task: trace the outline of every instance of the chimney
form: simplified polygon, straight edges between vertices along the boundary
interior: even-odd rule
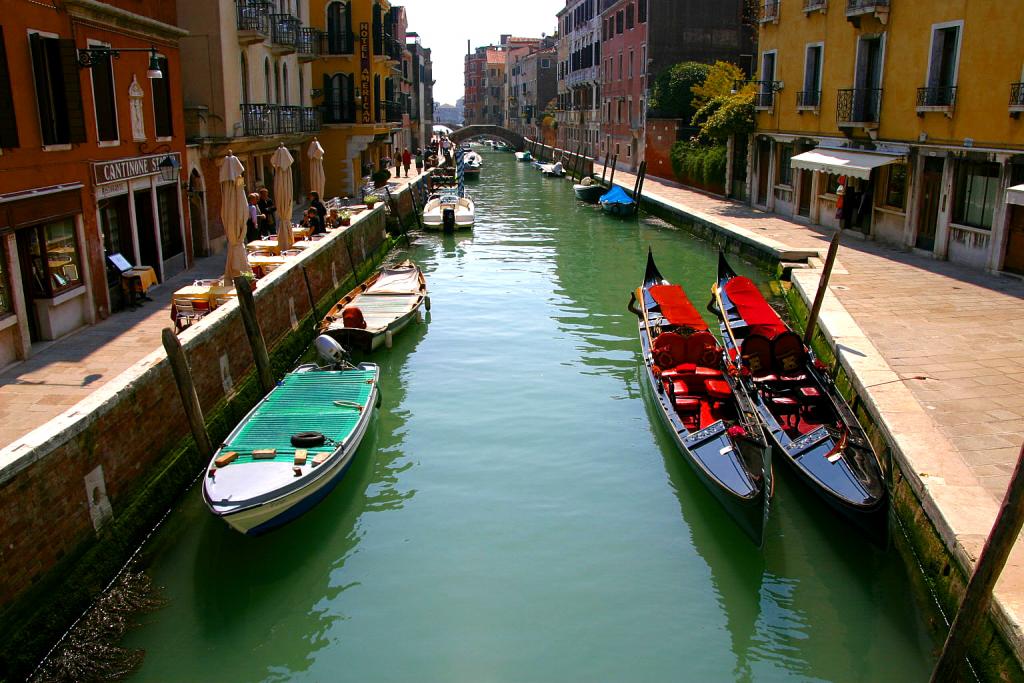
[[[471,43],[470,39],[467,39],[467,55],[471,55],[472,53],[471,47]]]
[[[501,34],[500,39],[501,44],[503,45],[507,45],[511,36],[511,34]]]

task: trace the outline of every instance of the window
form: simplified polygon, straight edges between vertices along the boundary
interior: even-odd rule
[[[280,74],[280,64],[275,59],[274,66],[274,83],[275,103],[279,105],[283,103],[282,96],[282,90]]]
[[[7,261],[4,246],[2,241],[0,241],[0,317],[6,316],[13,313],[13,309],[10,286],[8,282]]]
[[[628,70],[628,75],[631,80],[634,75],[633,71],[634,59],[634,54],[631,49],[629,53]]]
[[[991,230],[999,178],[1000,164],[992,162],[960,162],[956,177],[953,221],[958,224],[987,230]]]
[[[328,5],[327,16],[327,35],[328,53],[333,54],[350,54],[353,50],[353,43],[351,27],[351,17],[348,4],[344,2],[332,2]]]
[[[86,136],[82,104],[80,80],[76,49],[73,40],[44,37],[37,33],[31,33],[29,39],[43,146],[86,142]]]
[[[805,56],[805,67],[803,93],[798,104],[804,107],[820,107],[820,99],[822,66],[823,44],[807,45]]]
[[[546,59],[542,59],[540,65],[542,69],[546,69],[550,68],[550,60]]]
[[[893,164],[887,166],[886,183],[885,190],[883,196],[883,202],[885,206],[902,211],[905,210],[906,201],[907,177],[908,173],[906,164]]]
[[[626,18],[625,25],[627,30],[630,30],[634,28],[634,6],[631,4],[626,7]]]
[[[97,139],[102,142],[114,142],[118,140],[118,131],[112,58],[98,61],[93,65],[90,71],[97,128]],[[90,46],[102,46],[103,44],[90,42]]]
[[[624,56],[621,52],[618,56],[619,57],[618,64],[618,79],[622,81],[623,75],[623,60]]]
[[[789,187],[793,187],[793,171],[791,165],[791,159],[793,155],[794,147],[792,144],[783,144],[779,146],[777,177],[777,184]]]
[[[282,68],[283,100],[283,105],[290,105],[289,90],[289,76],[287,63],[285,63]]]
[[[647,46],[643,45],[641,51],[640,75],[646,75],[647,71]]]
[[[384,55],[384,30],[382,13],[383,13],[381,6],[374,2],[373,6],[372,19],[373,43],[373,55]]]
[[[0,26],[0,148],[13,148],[19,146],[19,142],[13,100],[13,93],[11,87],[2,26]],[[0,273],[0,280],[4,275]]]
[[[924,102],[918,103],[928,106],[948,106],[953,104],[953,89],[956,85],[961,23],[957,21],[954,25],[944,24],[933,27],[927,86]]]
[[[242,52],[241,59],[241,84],[242,104],[249,104],[249,73],[246,55]]]
[[[265,98],[264,102],[268,104],[272,103],[270,62],[269,58],[265,58],[264,66],[265,88]]]
[[[305,91],[304,72],[300,67],[298,74],[298,79],[299,95],[298,102],[299,106],[305,106]]]
[[[82,284],[79,251],[73,220],[69,218],[56,222],[32,227],[28,229],[28,254],[30,262],[33,293],[39,298],[49,298]]]
[[[167,57],[157,57],[163,77],[159,79],[152,79],[153,96],[156,124],[155,129],[157,138],[168,138],[173,136],[173,127],[170,80]]]
[[[624,12],[620,10],[616,14],[615,18],[616,28],[616,34],[620,34],[623,32],[624,22]]]
[[[647,19],[647,0],[638,0],[637,7],[637,19],[638,23],[645,23]]]
[[[162,259],[167,260],[182,253],[183,247],[180,214],[180,205],[178,199],[178,189],[176,184],[160,186],[156,191],[162,250]]]

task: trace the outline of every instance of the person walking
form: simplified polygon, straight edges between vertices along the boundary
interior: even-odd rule
[[[395,167],[395,177],[401,177],[402,164],[402,160],[403,156],[402,150],[399,149],[395,151],[394,165]]]
[[[412,155],[407,147],[402,153],[402,164],[404,168],[405,172],[406,178],[409,178],[409,174],[412,161]]]
[[[415,163],[417,175],[421,175],[424,163],[424,154],[423,149],[418,147],[416,151],[415,158]]]
[[[257,206],[262,217],[259,224],[261,238],[265,239],[270,235],[276,233],[276,225],[277,221],[276,216],[277,210],[275,202],[269,195],[269,191],[266,187],[259,189],[259,197]]]
[[[259,197],[259,193],[251,193],[247,196],[248,204],[248,217],[246,223],[246,243],[260,239],[260,222],[264,217],[259,211],[258,205]]]

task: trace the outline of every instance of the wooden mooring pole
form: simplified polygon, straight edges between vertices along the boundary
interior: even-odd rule
[[[312,322],[314,332],[318,329],[319,323],[315,298],[313,292],[310,279],[305,265],[301,265],[302,272],[309,300],[311,306]]]
[[[978,560],[965,592],[963,599],[952,624],[941,655],[931,677],[931,683],[954,683],[960,680],[959,673],[967,655],[968,646],[977,634],[979,627],[988,614],[994,586],[1002,571],[1024,523],[1024,446],[1022,446],[1017,463],[998,514]]]
[[[609,188],[614,187],[614,180],[617,164],[617,159],[618,155],[617,154],[612,158],[612,163],[611,172],[609,180]]]
[[[242,276],[236,276],[234,280],[240,311],[242,316],[246,334],[252,349],[260,385],[264,393],[269,392],[274,386],[269,357],[266,346],[257,317],[250,281]]]
[[[607,154],[602,169],[601,184],[603,187],[605,180],[605,176],[608,168],[609,158]]]
[[[814,335],[816,324],[827,288],[840,243],[842,228],[837,228],[830,243],[821,277],[815,297],[807,322],[804,335],[804,343],[809,346]]]
[[[414,215],[418,226],[421,231],[423,230],[422,218],[416,197],[416,192],[414,187],[412,191],[410,197],[411,197]]]
[[[638,172],[636,183],[634,189],[633,196],[635,204],[634,207],[634,215],[637,215],[640,207],[642,191],[646,175],[647,162],[643,161],[640,165]]]
[[[195,387],[188,362],[180,342],[171,328],[164,328],[162,332],[162,342],[167,354],[194,440],[202,456],[207,459],[211,458],[214,451],[206,428],[202,410]]]

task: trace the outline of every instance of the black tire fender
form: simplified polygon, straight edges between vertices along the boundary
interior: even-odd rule
[[[305,432],[300,432],[292,435],[290,439],[292,445],[298,448],[306,448],[322,446],[326,443],[326,438],[324,434],[314,431],[309,431]]]

